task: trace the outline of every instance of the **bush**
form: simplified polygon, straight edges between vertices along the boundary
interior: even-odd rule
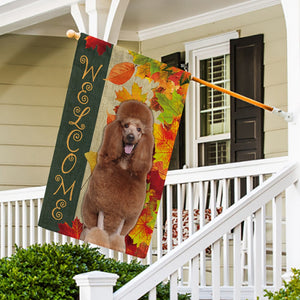
[[[263,296],[267,296],[269,300],[279,300],[283,299],[292,300],[300,300],[300,270],[294,269],[292,269],[293,275],[291,279],[288,283],[284,280],[284,287],[274,293],[266,290],[266,294]]]
[[[100,254],[97,248],[92,248],[85,244],[81,246],[69,244],[60,245],[54,244],[34,245],[26,249],[16,247],[16,253],[10,257],[0,259],[0,299],[8,299],[12,300],[17,299],[44,300],[49,299],[60,300],[69,299],[71,300],[78,299],[79,291],[73,278],[75,275],[96,270],[118,274],[119,278],[115,287],[115,291],[148,267],[134,261],[130,263],[121,263],[114,260],[105,258],[104,255]],[[162,284],[157,288],[158,294],[157,299],[169,299],[168,290],[168,286]],[[188,295],[179,295],[179,299],[188,299]],[[143,298],[148,299],[144,296]]]

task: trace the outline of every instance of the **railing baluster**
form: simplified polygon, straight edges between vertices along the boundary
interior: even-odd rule
[[[4,202],[1,202],[1,207],[0,205],[1,213],[1,219],[0,223],[1,229],[1,250],[0,252],[1,258],[5,256],[5,224],[5,207]]]
[[[241,272],[243,272],[241,264],[241,223],[234,228],[233,239],[233,291],[233,299],[236,300],[240,300],[241,298],[241,292],[242,276]]]
[[[272,231],[273,239],[273,277],[274,289],[277,290],[281,287],[282,264],[281,255],[282,257],[282,195],[280,194],[272,200],[273,220],[273,233]]]
[[[172,274],[171,273],[170,280],[170,300],[176,300],[178,299],[177,288],[177,271]]]
[[[205,190],[204,183],[205,182],[201,181],[199,183],[199,200],[200,218],[199,223],[200,221],[200,228],[204,228],[203,227],[205,223],[205,201],[206,203],[205,194]],[[201,286],[205,286],[206,284],[206,271],[205,273],[206,267],[206,254],[205,250],[200,252],[200,282]]]
[[[19,201],[15,201],[15,244],[18,246],[20,246],[20,208]]]
[[[33,245],[35,242],[35,215],[34,200],[32,199],[30,199],[30,245]]]
[[[191,300],[199,300],[199,255],[196,255],[191,261],[191,278],[190,282],[191,290]]]
[[[149,291],[148,299],[151,300],[156,300],[157,299],[156,296],[156,287],[155,287]]]
[[[228,233],[226,233],[223,237],[223,264],[224,264],[223,268],[224,286],[229,286],[229,242]],[[221,205],[222,207],[225,212],[229,205],[228,200],[228,195],[227,191],[228,191],[227,181],[226,179],[222,179],[222,200]]]
[[[28,246],[27,239],[27,209],[27,205],[26,200],[23,200],[22,203],[22,247],[25,248]]]
[[[255,248],[254,257],[254,299],[263,297],[262,274],[262,267],[263,269],[262,262],[263,260],[262,255],[263,257],[262,248],[262,211],[260,208],[255,214],[255,221],[254,226],[255,224],[254,235],[254,250]]]
[[[167,251],[169,252],[171,251],[173,247],[172,246],[172,187],[171,185],[167,185],[166,190],[167,212]]]
[[[181,244],[182,240],[182,204],[183,204],[181,184],[177,184],[177,209],[178,221],[177,236],[178,240],[178,244]],[[178,271],[179,280],[179,284],[182,285],[183,285],[183,267],[181,267]]]
[[[250,215],[247,219],[247,226],[246,230],[247,238],[247,252],[248,272],[248,284],[253,286],[254,282],[254,276],[253,272],[254,264],[253,259],[254,261],[253,252],[254,248],[253,247],[253,222],[252,215]],[[251,176],[247,176],[246,179],[246,185],[247,195],[253,188],[253,179]]]
[[[221,296],[220,293],[220,241],[216,241],[216,242],[212,244],[212,285],[213,299],[215,300],[219,300]]]
[[[157,259],[160,259],[162,256],[162,242],[161,244],[162,238],[162,230],[163,232],[162,225],[162,220],[163,210],[163,206],[161,202],[158,210],[156,226],[157,228],[157,241],[156,245],[157,249]],[[160,201],[162,202],[162,200]]]
[[[42,227],[38,226],[38,230],[37,228],[38,233],[37,235],[38,237],[38,241],[36,241],[40,244],[44,243],[43,242],[43,231]],[[40,216],[41,209],[42,205],[42,200],[41,198],[37,198],[39,199],[36,201],[38,201],[37,205],[39,206],[37,208],[38,212],[38,216]]]
[[[11,256],[12,252],[13,243],[12,238],[13,240],[12,229],[12,217],[13,219],[12,212],[12,202],[9,201],[7,204],[8,205],[7,210],[7,256]]]
[[[215,180],[211,180],[210,183],[210,200],[209,206],[211,210],[211,219],[213,220],[215,218],[216,214],[216,184]]]

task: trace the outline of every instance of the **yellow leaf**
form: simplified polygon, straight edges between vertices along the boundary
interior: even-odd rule
[[[91,169],[91,173],[92,173],[96,165],[97,161],[97,154],[99,153],[95,152],[89,151],[91,152],[88,152],[84,154],[89,164]]]
[[[135,100],[143,102],[145,102],[147,97],[147,94],[142,94],[142,87],[139,87],[137,83],[133,83],[132,88],[131,95],[125,87],[121,88],[123,89],[119,91],[116,91],[116,100],[122,102],[129,100]]]
[[[149,227],[148,223],[152,220],[153,217],[150,210],[146,208],[144,208],[135,226],[128,235],[133,239],[133,244],[136,244],[138,248],[142,242],[148,245],[150,244],[152,235],[153,229]]]

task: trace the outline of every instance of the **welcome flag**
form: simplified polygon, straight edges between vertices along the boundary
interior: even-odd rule
[[[88,35],[82,33],[77,46],[60,126],[39,221],[39,226],[75,238],[80,239],[84,227],[81,210],[83,201],[89,182],[91,174],[97,162],[97,153],[101,145],[105,126],[116,119],[116,113],[121,103],[132,99],[144,103],[151,109],[154,119],[153,129],[154,149],[151,169],[147,177],[144,205],[135,226],[125,237],[126,253],[132,255],[144,258],[150,244],[165,180],[191,76],[188,72],[167,65],[142,55],[111,44]]]

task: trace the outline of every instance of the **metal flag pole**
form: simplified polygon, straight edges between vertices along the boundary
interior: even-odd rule
[[[286,112],[280,109],[262,103],[247,97],[232,91],[228,90],[199,78],[193,77],[192,76],[191,80],[204,85],[208,87],[212,88],[221,92],[229,95],[233,97],[246,102],[275,114],[283,118],[288,122],[290,122],[294,119],[292,113]],[[75,38],[77,41],[80,37],[80,33],[76,32],[72,29],[68,30],[66,34],[68,38]]]

